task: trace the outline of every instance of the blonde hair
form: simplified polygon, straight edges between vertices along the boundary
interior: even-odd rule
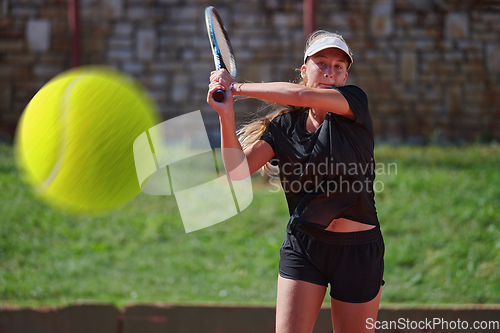
[[[268,127],[272,120],[278,116],[290,112],[296,112],[305,111],[307,108],[287,105],[273,104],[269,104],[263,109],[271,108],[271,112],[264,116],[242,126],[237,132],[238,137],[243,149],[247,148],[256,142],[262,135]],[[317,30],[308,36],[305,45],[304,54],[309,47],[316,41],[325,37],[337,37],[345,42],[341,35],[323,30]],[[272,166],[270,162],[267,162],[261,169],[261,173],[270,175],[270,173],[278,174],[276,168]],[[306,81],[299,75],[297,79],[293,81],[297,83],[297,84],[306,85]]]

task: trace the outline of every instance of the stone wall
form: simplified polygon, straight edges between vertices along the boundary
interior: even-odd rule
[[[423,143],[434,140],[466,141],[500,139],[500,127],[496,120],[500,115],[500,6],[493,1],[469,0],[317,0],[317,27],[342,33],[353,50],[355,62],[350,72],[348,83],[359,85],[368,93],[376,138],[395,142]],[[106,64],[129,73],[145,84],[157,102],[164,119],[200,109],[212,137],[217,140],[217,116],[205,102],[209,73],[214,67],[204,23],[204,8],[210,4],[217,7],[229,31],[238,65],[238,81],[289,81],[297,75],[295,69],[301,65],[303,48],[302,0],[247,0],[243,1],[175,0],[80,0],[81,64]],[[51,78],[70,67],[71,41],[67,20],[66,0],[0,0],[0,136],[11,137],[14,133],[17,121],[25,106],[40,87]],[[252,115],[261,104],[250,100],[237,101],[237,112],[241,115]]]

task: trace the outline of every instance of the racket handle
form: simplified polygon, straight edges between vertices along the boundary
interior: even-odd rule
[[[212,96],[215,101],[220,103],[224,101],[225,95],[223,90],[218,90],[214,92]]]

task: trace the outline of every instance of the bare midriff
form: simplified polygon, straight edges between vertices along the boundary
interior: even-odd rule
[[[334,219],[330,224],[325,230],[333,232],[353,232],[369,230],[375,227],[375,226],[362,223],[343,218],[339,218],[341,219]]]

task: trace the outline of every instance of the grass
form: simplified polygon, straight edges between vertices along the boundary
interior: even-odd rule
[[[185,234],[174,198],[141,194],[124,207],[100,216],[73,216],[53,209],[38,199],[20,179],[12,155],[12,148],[6,145],[0,147],[0,305],[32,306],[63,305],[87,301],[123,305],[137,303],[228,304],[274,305],[279,252],[287,221],[287,209],[283,194],[272,193],[264,178],[254,178],[254,200],[251,206],[235,217],[209,228]],[[500,303],[500,186],[500,145],[402,147],[382,146],[377,147],[378,180],[377,207],[386,245],[386,268],[382,304],[469,304]]]
[[[382,301],[400,303],[412,302],[429,304],[440,303],[500,303],[500,188],[495,184],[500,184],[500,147],[496,145],[474,146],[456,147],[382,147],[376,151],[379,158],[387,163],[397,163],[398,175],[382,175],[378,178],[385,183],[385,190],[377,195],[377,203],[386,241],[387,285]]]

